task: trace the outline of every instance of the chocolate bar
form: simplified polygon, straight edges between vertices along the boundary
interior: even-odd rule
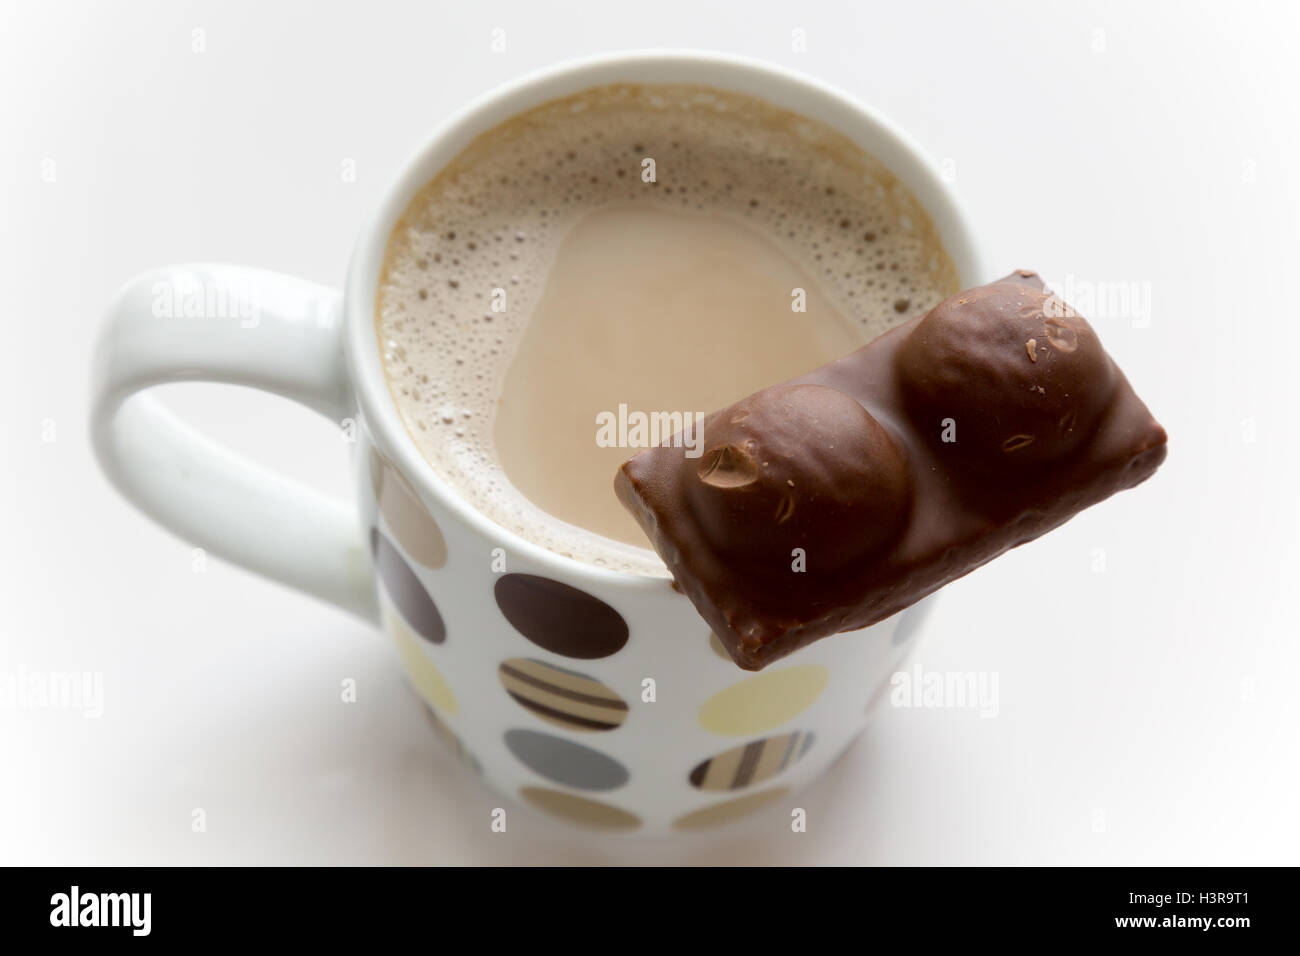
[[[1001,554],[1062,524],[1079,511],[1150,477],[1166,456],[1166,435],[1083,319],[1046,288],[1035,273],[1022,270],[993,283],[961,292],[835,362],[783,384],[764,389],[704,419],[702,453],[690,458],[681,442],[648,449],[623,464],[614,481],[619,500],[634,514],[675,579],[740,667],[756,671],[813,641],[879,622]]]

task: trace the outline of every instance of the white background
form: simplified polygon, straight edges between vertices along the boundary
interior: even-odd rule
[[[104,716],[9,706],[0,710],[0,862],[342,862],[1239,863],[1300,863],[1297,805],[1297,306],[1290,282],[1300,256],[1297,16],[1294,4],[808,3],[589,3],[557,20],[539,3],[5,3],[0,18],[0,671],[102,671]],[[98,474],[86,440],[87,360],[104,305],[129,276],[150,266],[197,259],[250,263],[338,285],[361,220],[426,131],[469,98],[522,73],[574,55],[651,46],[710,47],[787,65],[840,86],[899,121],[950,172],[998,270],[1032,266],[1054,281],[1147,283],[1151,324],[1093,316],[1102,338],[1171,434],[1169,461],[1154,479],[948,588],[918,647],[924,669],[998,674],[1000,712],[887,709],[830,774],[802,796],[810,830],[796,836],[781,812],[705,840],[656,844],[585,837],[518,810],[506,835],[489,832],[489,811],[500,803],[441,749],[379,635],[336,611],[214,560],[196,574],[188,545],[134,514]],[[346,450],[332,425],[286,403],[233,389],[187,386],[164,393],[172,405],[232,444],[328,491],[347,495]],[[339,702],[343,678],[358,680],[359,702]],[[492,29],[505,29],[507,52],[490,53]],[[807,53],[791,52],[793,29],[806,30]],[[207,832],[191,832],[192,809],[206,811]],[[192,51],[193,30],[205,30],[206,52]]]

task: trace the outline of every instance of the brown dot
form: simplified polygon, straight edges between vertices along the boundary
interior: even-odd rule
[[[628,627],[621,615],[606,603],[584,591],[544,577],[511,572],[496,581],[494,592],[497,605],[510,624],[526,638],[546,650],[574,659],[596,659],[609,656],[622,649],[628,639]]]
[[[893,305],[895,311],[901,314],[906,313],[911,304],[909,297],[901,297],[896,299]]]
[[[391,600],[411,628],[424,639],[436,644],[442,644],[446,638],[446,628],[434,601],[395,546],[376,528],[371,528],[371,546],[377,574]]]

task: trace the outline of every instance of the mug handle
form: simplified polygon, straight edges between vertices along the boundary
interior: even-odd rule
[[[341,298],[338,292],[300,279],[252,268],[205,264],[163,268],[141,274],[127,284],[111,305],[93,357],[91,435],[98,459],[108,478],[129,501],[172,532],[208,551],[332,603],[371,622],[378,619],[372,564],[356,510],[240,456],[183,422],[141,389],[173,381],[207,381],[249,386],[290,398],[340,424],[357,412],[344,358]]]

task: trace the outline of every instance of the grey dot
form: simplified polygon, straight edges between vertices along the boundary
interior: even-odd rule
[[[909,641],[920,630],[933,608],[933,596],[923,600],[901,612],[897,626],[890,642],[895,646],[901,646]]]
[[[506,746],[515,757],[536,773],[552,782],[585,790],[604,791],[615,789],[625,784],[629,778],[629,772],[616,760],[585,746],[549,734],[523,729],[513,729],[506,732],[504,739]]]

